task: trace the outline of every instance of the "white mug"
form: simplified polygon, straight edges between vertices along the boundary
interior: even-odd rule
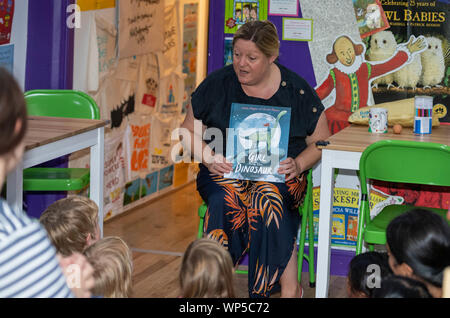
[[[383,108],[378,108],[374,107],[376,108],[370,108],[369,111],[369,132],[376,133],[387,133],[388,129],[388,114],[387,109]]]

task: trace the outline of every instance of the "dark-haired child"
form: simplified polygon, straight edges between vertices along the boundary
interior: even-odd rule
[[[387,254],[378,252],[367,252],[355,256],[351,261],[349,267],[349,271],[347,279],[347,296],[350,298],[366,298],[371,297],[373,290],[380,287],[381,281],[392,273],[389,267]]]
[[[395,218],[388,226],[386,231],[388,255],[389,255],[389,264],[394,274],[409,277],[418,280],[425,284],[429,292],[433,297],[437,298],[441,297],[442,293],[443,272],[447,266],[450,266],[450,226],[445,218],[429,210],[416,208]]]

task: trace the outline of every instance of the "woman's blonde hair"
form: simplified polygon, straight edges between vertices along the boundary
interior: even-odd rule
[[[94,276],[95,284],[91,291],[94,295],[101,296],[108,298],[127,298],[132,296],[132,275],[133,269],[132,254],[127,244],[119,237],[112,236],[110,237],[105,237],[90,246],[85,250],[84,254],[94,269]]]
[[[98,207],[95,202],[86,197],[80,196],[72,196],[57,201],[51,204],[43,213],[40,218],[41,224],[45,227],[50,239],[58,252],[65,256],[69,256],[75,252],[82,253],[87,246],[87,238],[89,234],[95,238],[98,220]]]
[[[180,272],[180,281],[182,296],[188,298],[218,298],[235,297],[233,282],[233,277],[234,273],[232,260],[227,250],[216,241],[208,238],[202,238],[191,243],[188,247],[183,257]]]
[[[233,48],[237,40],[242,39],[251,41],[255,43],[258,48],[266,57],[277,56],[279,55],[280,42],[278,37],[277,30],[274,24],[268,20],[262,21],[257,20],[245,23],[237,30],[233,38],[232,44]]]

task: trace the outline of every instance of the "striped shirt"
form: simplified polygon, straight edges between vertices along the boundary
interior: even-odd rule
[[[12,210],[5,201],[0,199],[0,298],[10,297],[19,298],[55,298],[73,297],[59,264],[56,255],[56,251],[48,238],[47,233],[37,220],[29,218],[24,212],[17,213]]]

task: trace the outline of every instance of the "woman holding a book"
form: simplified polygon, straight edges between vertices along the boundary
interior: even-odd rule
[[[233,39],[233,64],[212,73],[203,81],[192,95],[192,105],[182,126],[188,130],[190,134],[182,136],[183,145],[201,163],[197,179],[197,188],[208,207],[205,217],[204,234],[220,242],[231,254],[234,264],[238,264],[245,253],[249,254],[249,268],[248,285],[250,297],[269,297],[277,284],[281,284],[281,297],[302,297],[303,291],[297,280],[297,261],[295,243],[300,221],[298,206],[302,203],[306,187],[306,172],[321,159],[321,152],[315,145],[316,141],[326,139],[330,135],[322,103],[313,89],[303,78],[276,62],[279,52],[279,41],[276,28],[270,21],[253,21],[240,26]],[[280,124],[283,117],[275,119],[282,131],[289,128],[287,149],[278,150],[279,157],[286,159],[275,162],[276,173],[285,175],[285,182],[254,181],[249,178],[227,178],[223,175],[231,173],[240,154],[230,155],[231,150],[227,148],[227,132],[231,133],[230,116],[233,103],[256,107],[269,106],[274,109],[290,110],[290,125]],[[252,141],[249,136],[242,144],[255,145],[257,150],[264,143],[273,152],[277,126],[265,133],[265,143]],[[261,155],[253,157],[261,160]]]

